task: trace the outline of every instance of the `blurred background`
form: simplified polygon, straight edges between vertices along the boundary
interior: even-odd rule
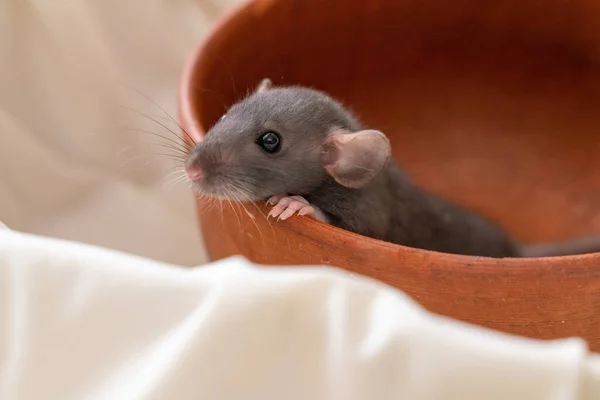
[[[103,246],[177,264],[195,265],[206,261],[196,223],[193,196],[185,182],[181,182],[177,161],[169,156],[176,153],[160,144],[169,143],[155,134],[167,137],[177,131],[177,125],[160,108],[177,118],[176,101],[181,70],[186,60],[215,20],[239,0],[1,0],[0,5],[0,220],[12,229]]]

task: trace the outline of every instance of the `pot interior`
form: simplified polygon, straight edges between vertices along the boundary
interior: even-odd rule
[[[349,6],[346,0],[329,0],[325,6],[316,0],[255,1],[220,29],[205,48],[196,75],[194,106],[203,130],[208,129],[230,105],[268,76],[276,84],[302,84],[324,90],[349,106],[368,127],[384,131],[392,142],[395,159],[421,186],[496,221],[516,239],[528,242],[556,240],[600,231],[600,74],[598,53],[600,38],[600,6],[591,1],[550,2],[546,1],[388,1],[356,0]]]

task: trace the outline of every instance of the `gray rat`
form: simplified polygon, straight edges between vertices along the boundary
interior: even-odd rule
[[[514,242],[497,225],[486,219],[417,187],[391,159],[391,146],[386,136],[380,131],[365,128],[342,104],[321,91],[299,86],[274,87],[269,79],[264,79],[253,93],[232,106],[208,132],[205,138],[191,149],[185,164],[186,172],[196,191],[212,197],[240,201],[268,201],[273,207],[268,215],[285,219],[295,214],[310,215],[324,222],[366,236],[411,247],[448,253],[492,257],[520,257],[553,256],[600,251],[600,238],[590,237],[563,242],[538,245],[524,245]]]

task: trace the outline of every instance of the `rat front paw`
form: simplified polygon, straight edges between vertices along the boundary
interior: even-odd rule
[[[312,207],[308,201],[301,196],[286,196],[278,195],[270,198],[266,203],[274,206],[269,213],[267,217],[277,217],[282,220],[286,220],[297,212],[302,216],[311,216],[315,217],[315,208]]]

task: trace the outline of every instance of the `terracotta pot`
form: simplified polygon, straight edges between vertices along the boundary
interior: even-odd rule
[[[182,81],[181,114],[184,127],[198,141],[230,104],[256,86],[262,77],[269,77],[277,84],[306,84],[325,90],[350,106],[367,125],[382,130],[391,138],[396,159],[420,185],[498,222],[516,239],[528,242],[557,240],[600,231],[600,59],[600,3],[591,0],[555,1],[489,1],[467,0],[415,1],[331,0],[326,3],[317,0],[257,1],[247,2],[219,23],[189,62]],[[493,259],[458,256],[413,249],[369,239],[299,216],[284,222],[267,221],[265,205],[228,206],[205,209],[199,206],[199,221],[211,259],[240,254],[262,264],[329,264],[376,278],[408,293],[429,310],[458,319],[504,331],[536,338],[584,337],[594,350],[600,350],[600,254],[538,259]]]

